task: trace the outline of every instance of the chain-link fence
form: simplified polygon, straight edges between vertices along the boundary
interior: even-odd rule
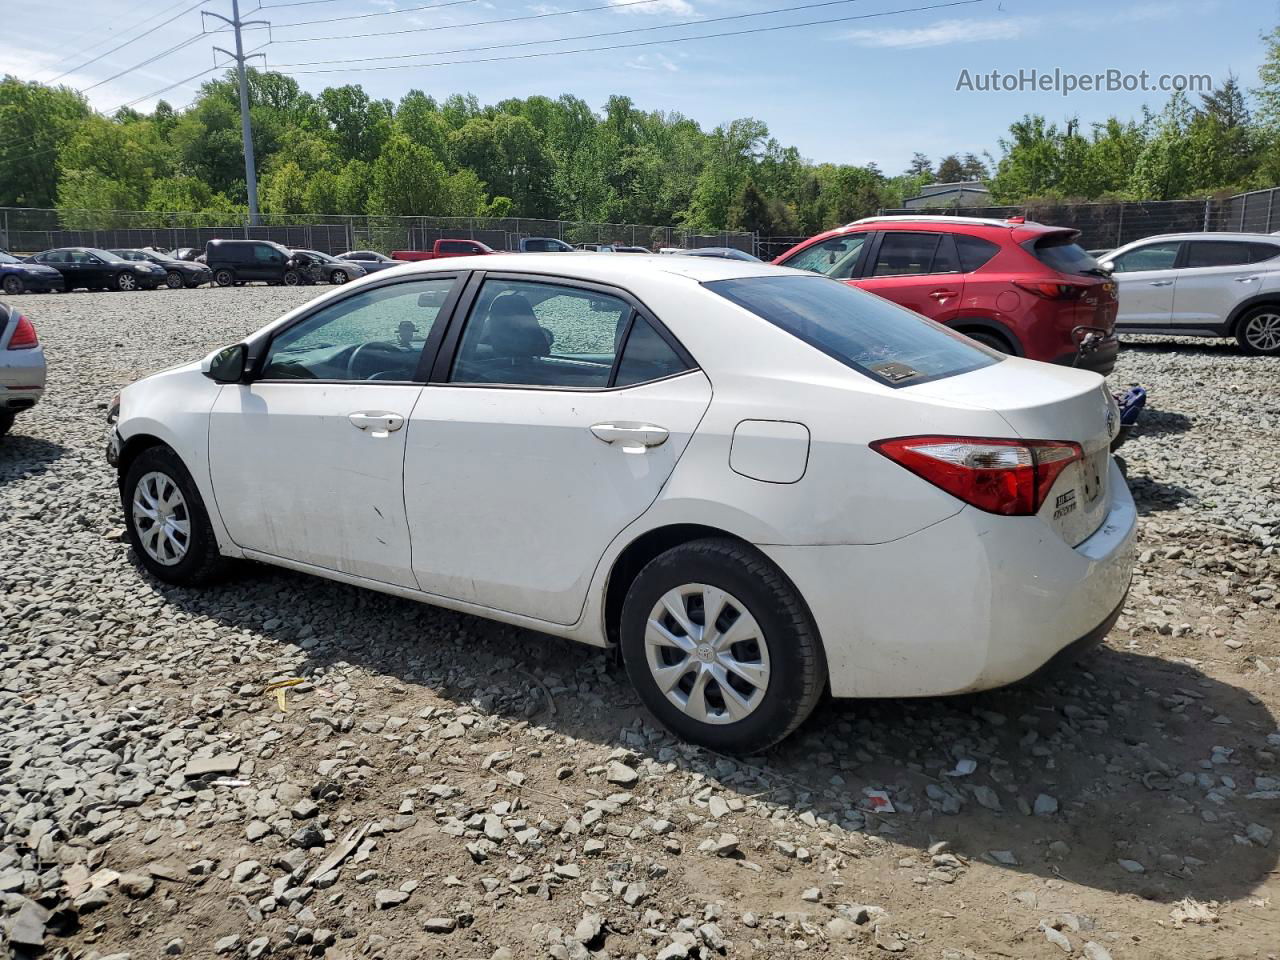
[[[476,239],[498,250],[518,250],[523,238],[550,237],[572,244],[608,244],[641,247],[655,251],[663,247],[694,248],[725,246],[753,253],[756,239],[750,232],[703,234],[672,226],[603,223],[519,218],[382,217],[361,215],[264,216],[256,227],[212,214],[133,211],[60,210],[29,208],[0,208],[0,249],[27,254],[56,247],[87,246],[109,249],[147,247],[169,250],[185,247],[202,248],[211,239],[243,238],[272,240],[290,248],[314,249],[333,254],[362,248],[381,251],[429,249],[438,238]]]

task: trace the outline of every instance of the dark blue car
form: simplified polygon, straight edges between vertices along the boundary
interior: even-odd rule
[[[64,291],[65,282],[60,272],[53,268],[39,264],[24,261],[0,251],[0,288],[6,295],[15,296],[27,291],[39,292]]]

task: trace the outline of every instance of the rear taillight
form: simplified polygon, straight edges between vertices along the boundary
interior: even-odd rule
[[[878,441],[871,444],[873,449],[924,479],[966,503],[990,513],[1010,516],[1033,515],[1038,512],[1058,476],[1072,463],[1083,458],[1082,448],[1074,442],[935,436],[915,436]]]
[[[17,318],[17,325],[11,337],[8,345],[8,349],[22,349],[35,348],[39,342],[34,325],[24,316],[19,314]]]
[[[1014,284],[1021,289],[1048,300],[1072,300],[1080,298],[1089,287],[1087,285],[1054,281],[1022,280],[1014,280]]]

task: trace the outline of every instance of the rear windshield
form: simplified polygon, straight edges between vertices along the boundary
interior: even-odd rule
[[[1035,257],[1050,268],[1062,273],[1100,275],[1101,271],[1097,261],[1080,246],[1069,238],[1049,236],[1036,241],[1031,251]]]
[[[1000,355],[985,349],[946,328],[876,296],[822,277],[768,276],[707,282],[704,286],[844,364],[889,386],[904,386],[967,372],[998,362]]]

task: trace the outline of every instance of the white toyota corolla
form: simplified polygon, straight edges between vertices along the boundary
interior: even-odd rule
[[[1119,426],[1115,403],[1096,374],[999,355],[885,300],[816,275],[752,263],[698,258],[527,254],[437,261],[385,271],[316,298],[236,345],[126,387],[113,411],[109,458],[117,465],[129,537],[142,565],[163,581],[207,583],[235,557],[259,560],[599,645],[618,644],[641,699],[666,726],[689,740],[727,751],[756,752],[794,731],[827,687],[836,697],[901,697],[952,694],[1007,685],[1102,639],[1120,612],[1131,578],[1136,511],[1108,447]]]

